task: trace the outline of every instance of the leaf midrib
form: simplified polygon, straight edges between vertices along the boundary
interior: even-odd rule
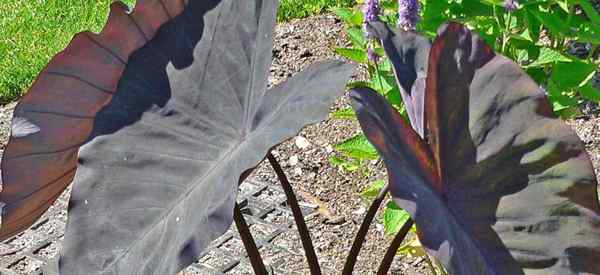
[[[261,127],[251,132],[246,136],[243,134],[239,142],[235,143],[231,146],[223,153],[222,157],[215,161],[216,165],[212,165],[204,174],[193,180],[190,182],[193,182],[188,189],[181,194],[170,207],[166,207],[165,213],[159,218],[138,238],[132,241],[127,249],[115,258],[115,260],[103,270],[109,270],[124,258],[136,244],[143,240],[167,217],[171,215],[176,206],[187,200],[192,192],[199,186],[198,182],[203,182],[208,177],[213,174],[216,169],[222,167],[224,163],[228,163],[231,156],[242,148],[245,143],[252,138],[255,133],[258,132],[267,125],[274,119],[274,113],[277,113],[280,108],[283,104],[279,104],[275,110],[270,116],[265,119],[268,123],[263,123]],[[257,53],[256,49],[253,54],[252,67],[249,75],[254,75]],[[248,128],[248,109],[248,105],[246,105],[244,117],[244,122],[241,127]],[[214,38],[216,30],[220,24],[221,12],[220,12],[214,25],[212,33]],[[254,78],[251,78],[248,94],[251,98],[253,94]],[[264,22],[261,21],[257,28],[256,41],[261,41],[259,39],[261,27]],[[291,95],[287,95],[282,102],[287,101]],[[261,18],[263,10],[265,7],[261,7]],[[210,49],[212,49],[213,39],[211,39],[211,45]],[[212,51],[208,53],[210,57]]]

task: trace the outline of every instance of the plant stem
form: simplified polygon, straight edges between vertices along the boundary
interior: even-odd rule
[[[304,218],[295,195],[289,182],[283,170],[274,156],[269,151],[267,157],[271,165],[274,169],[285,193],[287,198],[287,201],[293,214],[294,218],[303,246],[310,270],[312,275],[320,275],[321,273],[320,266],[311,239],[309,231],[304,220]]]
[[[506,52],[506,47],[510,38],[510,30],[512,18],[512,12],[508,12],[507,23],[506,21],[505,28],[505,32],[503,33],[503,37],[501,51],[504,54],[508,56],[508,55]]]
[[[373,62],[375,67],[379,83],[379,84],[381,88],[383,90],[383,84],[381,77],[381,75],[379,69],[378,64],[377,62]],[[382,92],[381,90],[382,95],[383,93],[383,91]]]
[[[359,253],[369,228],[379,208],[385,197],[388,192],[388,185],[386,184],[382,189],[371,205],[361,225],[355,238],[350,251],[346,259],[342,275],[351,275],[354,269],[355,264]]]
[[[395,256],[401,244],[414,223],[413,219],[408,219],[405,223],[395,237],[389,247],[380,265],[378,270],[377,275],[385,275],[387,274]]]
[[[234,210],[234,220],[244,246],[248,255],[251,264],[255,274],[262,275],[267,275],[268,273],[263,261],[261,257],[255,242],[242,214],[239,205],[236,203]]]

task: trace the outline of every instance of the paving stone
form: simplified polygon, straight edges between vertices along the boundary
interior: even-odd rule
[[[280,187],[267,182],[248,179],[240,188],[237,202],[241,205],[242,211],[264,260],[268,266],[270,274],[284,274],[277,267],[290,257],[304,257],[299,250],[300,243],[291,245],[286,242],[275,243],[278,236],[290,230],[295,230],[292,213],[287,209],[285,193]],[[52,208],[33,226],[23,233],[0,244],[0,275],[10,275],[39,274],[40,268],[57,257],[62,244],[66,218],[66,210],[68,199],[68,194],[62,196]],[[253,272],[242,242],[233,224],[230,229],[222,236],[215,240],[194,264],[182,271],[177,275],[218,274],[252,274]],[[316,211],[308,207],[301,208],[305,215]]]

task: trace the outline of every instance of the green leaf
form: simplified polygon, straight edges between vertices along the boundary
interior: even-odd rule
[[[370,83],[365,81],[352,81],[347,84],[347,88],[350,89],[359,88],[370,87]]]
[[[578,101],[574,97],[569,95],[565,90],[560,88],[553,80],[550,80],[547,87],[550,101],[552,103],[553,109],[556,113],[570,108],[578,105]]]
[[[600,102],[600,90],[595,88],[591,83],[587,83],[581,87],[580,90],[580,94],[585,98],[592,101],[599,102]]]
[[[416,234],[409,237],[411,238],[407,240],[407,243],[401,246],[398,251],[398,254],[403,256],[412,257],[423,257],[428,258],[427,253],[422,245],[419,240],[417,235]],[[448,273],[439,272],[435,272],[432,274],[446,274]],[[414,225],[411,229],[411,230],[416,228]]]
[[[394,76],[390,72],[379,70],[375,70],[372,75],[372,77],[369,83],[369,87],[375,90],[381,94],[386,95],[389,91],[393,90],[396,85],[396,81]]]
[[[491,6],[495,6],[504,8],[504,1],[502,0],[478,0],[477,2]],[[463,1],[466,2],[473,2],[471,1]]]
[[[546,79],[547,79],[547,75],[543,69],[539,67],[527,67],[526,70],[527,74],[537,83],[541,85],[541,84],[545,83]]]
[[[532,39],[532,41],[537,41],[539,38],[541,30],[541,24],[535,17],[532,13],[528,12],[525,13],[527,24],[527,29],[529,32]]]
[[[580,25],[578,30],[576,34],[579,42],[585,42],[595,44],[600,44],[600,26],[597,26],[590,23],[584,23]]]
[[[403,104],[403,103],[399,88],[397,86],[392,89],[393,90],[388,91],[386,95],[385,96],[389,103],[396,107],[397,108],[405,106]]]
[[[356,48],[362,49],[366,49],[367,43],[364,33],[361,28],[355,27],[351,27],[346,30],[347,33],[349,38]]]
[[[553,50],[545,47],[540,49],[540,51],[539,58],[532,63],[524,67],[536,67],[551,63],[562,62],[567,62],[571,61],[571,59],[558,52]]]
[[[593,76],[595,73],[597,67],[593,64],[586,63],[584,62],[577,61],[573,62],[560,62],[553,66],[553,72],[551,78],[558,87],[562,89],[567,89],[581,86],[588,82]]]
[[[584,11],[588,18],[595,24],[599,26],[600,26],[600,15],[596,9],[592,6],[589,0],[577,0],[576,2],[579,4]]]
[[[569,12],[569,7],[567,2],[565,1],[566,2],[560,1],[556,1],[556,2],[561,9],[566,12]]]
[[[337,157],[333,155],[330,159],[330,162],[333,166],[342,168],[343,170],[351,172],[356,171],[358,171],[362,166],[359,161],[353,160],[348,160]]]
[[[493,5],[495,5],[497,1],[491,1],[481,0],[479,1],[462,1],[461,6],[462,10],[465,17],[488,16],[493,16]]]
[[[379,70],[382,71],[392,73],[392,66],[390,61],[389,58],[386,57],[385,52],[381,55],[380,61],[378,65]]]
[[[368,63],[366,51],[361,50],[357,49],[341,48],[336,48],[335,51],[337,54],[348,59],[352,60],[356,62],[365,64]]]
[[[359,134],[351,138],[336,145],[335,148],[336,150],[349,157],[359,160],[375,160],[379,158],[379,156],[376,150],[363,134]]]
[[[386,234],[390,235],[394,235],[399,232],[399,231],[406,221],[407,222],[411,216],[405,210],[400,208],[394,201],[388,202],[384,211],[383,220],[384,230]]]
[[[333,12],[349,25],[356,25],[356,19],[355,10],[354,10],[350,8],[335,8],[334,7]],[[362,19],[358,24],[359,26],[362,22]]]
[[[517,63],[521,64],[526,63],[529,59],[529,54],[528,50],[521,49],[523,50],[517,50]]]
[[[333,111],[332,117],[335,119],[356,119],[356,115],[353,109],[349,107],[347,108],[341,109],[334,112]]]
[[[547,27],[554,36],[559,37],[569,32],[566,22],[561,19],[557,14],[550,12],[543,12],[533,9],[527,10],[532,13],[543,25]]]
[[[380,3],[381,7],[385,10],[389,10],[396,11],[398,8],[398,1],[393,0],[391,1],[383,1]]]
[[[368,201],[371,201],[375,199],[379,194],[381,190],[385,185],[385,181],[383,180],[378,180],[371,183],[361,192],[360,196],[364,199]]]
[[[364,21],[364,16],[362,12],[363,11],[358,10],[354,10],[354,14],[350,22],[352,25],[357,26],[362,26],[362,25]]]
[[[576,117],[582,115],[581,111],[579,107],[580,106],[571,106],[569,107],[555,112],[561,118],[565,120],[567,119],[571,119]]]
[[[447,13],[451,5],[446,1],[432,0],[434,1],[428,1],[424,7],[423,17],[428,20],[422,20],[418,23],[418,27],[422,30],[431,33],[435,34],[439,25],[448,20]]]

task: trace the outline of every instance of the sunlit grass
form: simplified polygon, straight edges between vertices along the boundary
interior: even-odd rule
[[[54,55],[64,49],[75,33],[85,30],[100,31],[108,15],[110,0],[97,0],[93,1],[81,0],[2,0],[0,4],[0,103],[5,103],[13,100],[29,87],[37,75]],[[126,4],[131,4],[136,0],[124,0]]]
[[[0,104],[5,104],[14,100],[30,87],[34,79],[54,55],[63,50],[75,34],[85,30],[100,31],[107,19],[111,0],[0,0]],[[279,12],[279,20],[286,20],[304,17],[321,12],[333,6],[348,5],[354,2],[354,0],[282,0]],[[132,6],[135,0],[123,0],[127,4]]]
[[[333,7],[348,7],[354,5],[356,2],[356,0],[280,0],[280,7],[278,15],[278,21],[285,21],[297,18],[303,18],[311,15],[320,13],[328,10]]]

